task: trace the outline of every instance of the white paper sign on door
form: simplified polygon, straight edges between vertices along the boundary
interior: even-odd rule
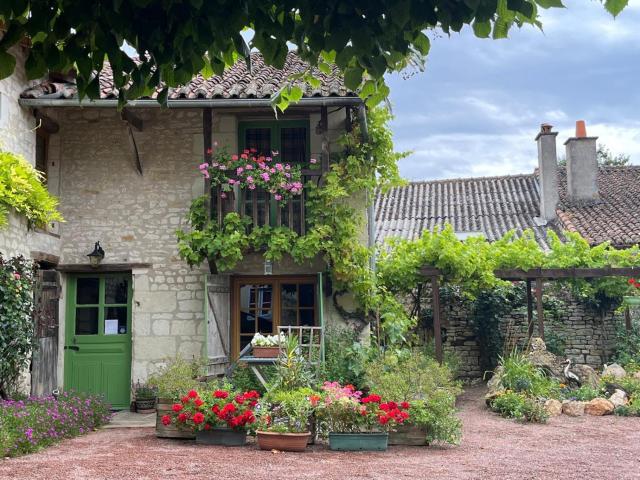
[[[104,330],[105,328],[104,334],[107,335],[117,335],[118,333],[118,323],[119,323],[118,319],[105,319],[105,325]]]

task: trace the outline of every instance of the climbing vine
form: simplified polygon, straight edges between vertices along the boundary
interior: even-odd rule
[[[9,209],[13,209],[19,214],[25,217],[31,226],[42,226],[52,221],[62,221],[62,216],[57,210],[58,200],[50,194],[42,181],[42,175],[22,157],[7,151],[0,150],[0,227],[5,226]]]
[[[286,227],[261,226],[248,229],[249,220],[235,213],[227,213],[220,224],[206,221],[205,197],[194,200],[188,215],[190,229],[177,231],[179,255],[192,266],[208,261],[213,272],[229,271],[249,252],[260,252],[267,260],[278,261],[287,253],[299,264],[321,255],[331,275],[335,292],[350,292],[355,298],[359,306],[358,317],[381,320],[382,334],[394,340],[400,338],[412,321],[392,293],[381,285],[369,266],[369,261],[374,252],[363,244],[361,236],[364,229],[363,207],[372,200],[376,187],[384,190],[402,183],[396,162],[407,154],[394,152],[391,132],[387,125],[392,115],[384,108],[374,108],[368,114],[368,142],[361,142],[361,126],[356,123],[352,131],[344,134],[340,140],[341,152],[333,156],[331,166],[320,185],[310,182],[304,184],[307,228],[303,236]],[[200,168],[213,177],[212,170],[205,165]],[[246,170],[241,172],[246,183]],[[240,165],[233,164],[236,171]]]

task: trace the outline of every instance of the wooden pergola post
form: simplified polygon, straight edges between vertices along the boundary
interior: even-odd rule
[[[533,316],[533,301],[532,290],[531,279],[527,279],[526,282],[527,307],[527,314],[528,336],[529,340],[533,335],[534,331]]]
[[[545,339],[544,332],[544,322],[543,299],[542,295],[543,281],[539,276],[536,280],[536,301],[537,305],[538,327],[538,334],[540,338]]]
[[[443,351],[441,331],[440,304],[439,279],[437,275],[431,276],[432,296],[433,324],[434,331],[435,351],[436,359],[441,365],[443,362]]]

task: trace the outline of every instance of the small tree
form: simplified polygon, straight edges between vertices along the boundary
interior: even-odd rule
[[[608,166],[627,166],[630,162],[630,156],[626,154],[618,154],[614,155],[605,144],[599,144],[597,150],[597,160],[599,165]]]
[[[28,366],[31,353],[35,345],[34,324],[32,317],[33,301],[34,267],[32,263],[21,256],[5,259],[0,253],[0,397],[5,399],[17,390],[20,373]]]

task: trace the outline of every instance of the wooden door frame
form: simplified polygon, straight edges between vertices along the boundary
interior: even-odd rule
[[[231,277],[231,291],[230,295],[231,309],[231,355],[234,360],[238,357],[240,350],[240,309],[237,301],[240,297],[239,293],[240,285],[249,283],[260,284],[269,284],[273,285],[272,307],[273,317],[273,326],[275,330],[279,326],[281,309],[280,302],[280,289],[279,285],[285,283],[302,283],[313,284],[315,293],[314,312],[315,323],[320,325],[319,313],[320,293],[318,289],[318,281],[317,274],[285,275],[235,275]]]

